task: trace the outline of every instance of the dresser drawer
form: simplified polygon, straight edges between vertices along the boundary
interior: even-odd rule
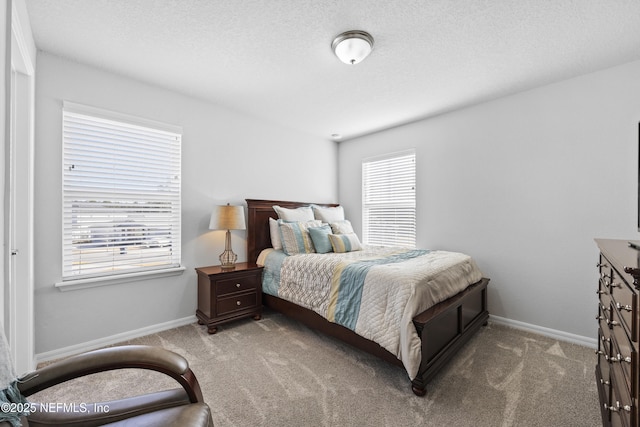
[[[603,328],[602,325],[598,330],[598,337],[599,335],[597,355],[603,356],[604,360],[609,361],[612,355],[611,337],[610,330],[607,326]]]
[[[612,350],[611,349],[611,341],[608,334],[609,330],[607,327],[604,331],[599,328],[599,334],[598,348],[596,352],[598,357],[596,368],[599,374],[599,380],[605,392],[607,399],[606,401],[609,402],[608,398],[610,393],[609,389],[610,383],[610,367]]]
[[[632,400],[628,392],[624,387],[617,383],[615,377],[612,378],[611,397],[610,404],[604,403],[605,409],[610,412],[611,426],[632,427],[636,421],[637,409],[633,405]]]
[[[248,275],[242,275],[227,279],[219,279],[215,281],[216,290],[218,297],[224,296],[233,293],[250,290],[254,290],[261,285],[259,277],[255,274]]]
[[[600,279],[599,282],[599,287],[597,292],[599,295],[599,299],[601,306],[602,304],[608,306],[611,304],[611,296],[609,292],[609,287],[605,286],[604,279]]]
[[[242,310],[253,309],[258,306],[258,299],[257,297],[258,293],[254,292],[248,293],[219,299],[217,303],[217,312],[219,316]]]
[[[611,292],[612,303],[629,333],[632,341],[638,342],[638,319],[637,296],[636,290],[631,289],[614,271],[613,275],[614,279],[610,286]]]
[[[612,325],[612,359],[614,366],[614,371],[620,371],[625,376],[619,376],[617,381],[622,382],[623,377],[628,390],[634,393],[636,381],[633,381],[635,370],[633,367],[637,356],[633,344],[629,339],[624,329],[620,324],[620,319],[614,310],[611,323]]]
[[[610,283],[611,279],[612,265],[601,253],[600,257],[600,261],[598,264],[598,269],[601,281],[605,283]]]
[[[598,309],[598,314],[596,318],[599,322],[599,327],[604,330],[605,329],[609,329],[611,326],[611,319],[612,307],[611,303],[605,304],[605,301],[611,301],[607,298],[602,298],[598,306],[599,310]]]

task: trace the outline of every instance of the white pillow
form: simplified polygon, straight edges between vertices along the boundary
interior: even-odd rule
[[[334,234],[349,234],[354,233],[354,231],[352,225],[349,220],[341,220],[343,221],[339,221],[331,222],[330,225]]]
[[[271,243],[274,250],[281,250],[282,248],[281,236],[278,221],[272,218],[269,218],[269,223]]]
[[[315,219],[318,219],[325,223],[330,223],[345,220],[344,210],[342,206],[332,207],[324,207],[316,205],[312,205],[312,207]]]
[[[301,222],[313,220],[315,219],[314,216],[313,211],[310,206],[295,208],[296,209],[285,208],[275,205],[277,206],[273,206],[274,211],[276,212],[279,218],[283,220]]]

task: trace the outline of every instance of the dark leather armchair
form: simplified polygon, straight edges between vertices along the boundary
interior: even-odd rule
[[[113,401],[87,404],[82,411],[56,411],[36,410],[22,420],[22,425],[33,427],[58,425],[75,426],[100,426],[105,424],[119,426],[213,426],[210,408],[203,400],[201,389],[196,378],[183,357],[175,353],[159,347],[143,346],[119,346],[88,352],[59,361],[30,373],[21,378],[18,387],[22,394],[26,397],[57,384],[83,376],[116,369],[133,368],[146,369],[161,372],[175,379],[182,387]],[[79,396],[79,401],[84,401],[88,396]],[[97,410],[94,408],[108,408],[109,411]],[[0,422],[0,426],[9,424]]]

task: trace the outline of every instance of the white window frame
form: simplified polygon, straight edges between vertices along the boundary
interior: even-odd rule
[[[181,263],[181,127],[140,118],[65,101],[63,106],[62,203],[62,280],[54,285],[61,290],[84,288],[181,273],[184,269]],[[105,166],[114,168],[110,172]]]
[[[391,246],[398,246],[412,248],[416,248],[416,158],[415,149],[362,159],[362,204],[363,226],[363,243],[370,245]]]

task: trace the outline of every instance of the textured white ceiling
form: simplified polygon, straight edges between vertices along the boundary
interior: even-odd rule
[[[227,0],[26,0],[34,37],[41,50],[211,101],[217,104],[326,138],[339,133],[345,139],[589,72],[640,59],[640,0]],[[336,34],[353,29],[369,31],[375,39],[374,51],[364,62],[352,66],[341,63],[329,48]]]

